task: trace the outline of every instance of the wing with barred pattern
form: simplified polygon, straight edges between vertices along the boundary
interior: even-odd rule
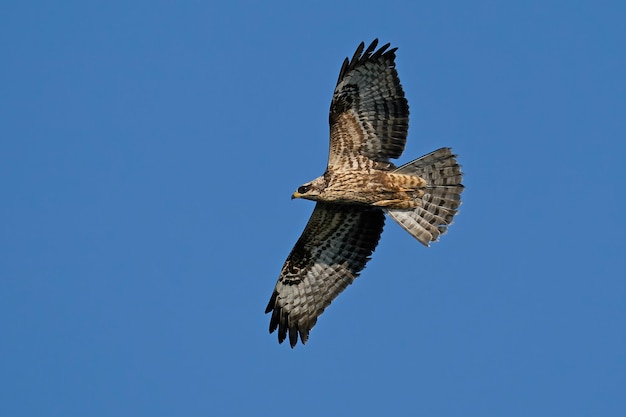
[[[328,169],[360,169],[373,167],[384,168],[390,165],[389,158],[399,158],[404,149],[408,132],[409,108],[403,92],[395,66],[395,52],[397,48],[388,49],[389,43],[375,50],[379,40],[374,40],[364,52],[364,43],[360,44],[351,60],[346,58],[342,66],[329,111],[330,135],[330,147],[328,165]]]
[[[266,313],[272,312],[270,323],[270,333],[278,329],[278,339],[281,344],[288,335],[291,347],[296,346],[299,336],[303,345],[307,341],[310,330],[324,310],[360,273],[377,245],[384,226],[385,215],[381,209],[358,206],[333,204],[318,202],[304,231],[289,255],[283,267],[270,300],[266,309]]]

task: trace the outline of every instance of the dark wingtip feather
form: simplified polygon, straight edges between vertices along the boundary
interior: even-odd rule
[[[395,57],[395,52],[398,48],[393,48],[388,50],[390,43],[385,44],[376,50],[379,41],[376,37],[365,50],[365,43],[361,42],[355,51],[351,59],[345,58],[341,68],[337,82],[338,85],[348,72],[370,60],[379,58],[384,56],[393,61]]]
[[[378,43],[378,39],[377,38],[372,41],[372,42],[365,51],[362,55],[361,59],[366,59],[370,57],[372,53],[375,49]],[[363,45],[363,42],[360,44]]]
[[[337,84],[340,82],[347,71],[348,67],[350,62],[348,58],[346,57],[343,62],[342,66],[340,70],[337,82]]]
[[[273,291],[273,293],[271,297],[265,310],[265,314],[271,313],[274,308],[276,303],[277,295],[278,297],[278,293],[277,291]]]
[[[298,328],[297,324],[292,324],[289,328],[289,340],[291,348],[295,347],[298,341]]]
[[[270,318],[269,332],[270,334],[274,332],[278,327],[279,323],[279,311],[280,310],[276,309],[272,312],[271,320]]]
[[[288,329],[286,325],[285,326],[286,319],[284,323],[281,319],[280,322],[278,326],[278,339],[279,343],[283,343],[287,336],[287,331]]]
[[[300,328],[299,331],[300,339],[302,344],[305,345],[308,340],[310,327],[308,325],[307,328]]]
[[[364,42],[361,42],[358,46],[353,55],[351,62],[357,61],[360,57],[363,51],[365,46]]]

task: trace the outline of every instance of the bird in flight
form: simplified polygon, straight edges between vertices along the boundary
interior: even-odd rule
[[[269,333],[278,330],[278,340],[280,344],[288,337],[292,348],[296,345],[299,337],[303,344],[307,342],[310,330],[325,309],[362,271],[378,243],[387,214],[422,244],[428,246],[448,229],[460,205],[463,188],[461,168],[450,148],[442,148],[396,168],[390,160],[398,158],[404,150],[408,131],[409,109],[395,66],[395,48],[389,49],[390,44],[377,48],[377,38],[367,48],[361,42],[351,59],[343,61],[329,111],[330,145],[327,168],[323,175],[298,187],[291,197],[316,201],[316,206],[302,234],[287,258],[265,311],[271,314]]]

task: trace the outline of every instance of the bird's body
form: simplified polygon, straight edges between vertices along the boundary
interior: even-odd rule
[[[426,183],[420,176],[396,173],[385,170],[371,169],[366,171],[358,170],[347,170],[336,172],[330,169],[322,176],[303,186],[308,189],[306,193],[294,192],[294,197],[326,202],[346,204],[359,204],[390,208],[407,209],[418,207],[419,203],[417,199],[423,196]]]
[[[286,260],[265,312],[271,313],[270,332],[278,330],[278,339],[281,343],[288,337],[293,348],[299,339],[305,344],[318,317],[337,295],[357,278],[379,242],[386,213],[426,247],[447,230],[457,212],[463,190],[461,169],[449,148],[442,148],[397,168],[390,160],[401,156],[406,142],[409,110],[395,67],[395,48],[388,50],[389,43],[376,50],[376,40],[367,48],[360,44],[351,60],[347,59],[343,63],[329,112],[330,142],[328,165],[323,175],[299,187],[292,197],[316,201],[316,206],[302,234]]]

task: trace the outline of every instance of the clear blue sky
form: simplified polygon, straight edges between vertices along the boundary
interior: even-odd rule
[[[170,416],[337,415],[382,416],[626,416],[626,222],[624,218],[626,170],[626,4],[621,1],[530,1],[508,1],[270,2],[65,1],[62,6],[40,1],[4,2],[0,9],[0,416]],[[412,111],[408,143],[400,164],[442,146],[453,146],[464,166],[466,190],[461,212],[447,235],[427,250],[389,219],[381,242],[363,275],[322,314],[307,344],[293,350],[268,333],[269,316],[262,314],[280,269],[313,209],[313,203],[288,198],[297,186],[321,174],[327,161],[328,108],[342,59],[373,37],[398,47],[397,67]]]

